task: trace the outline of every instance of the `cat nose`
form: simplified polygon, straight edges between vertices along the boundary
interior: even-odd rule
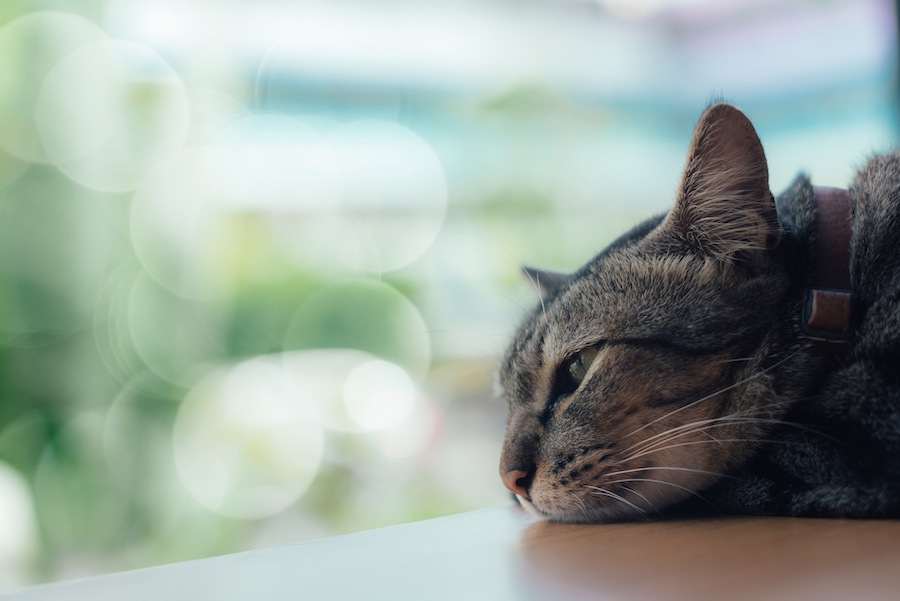
[[[521,470],[509,470],[502,478],[505,487],[513,493],[526,499],[529,498],[527,487],[527,482],[528,472]]]

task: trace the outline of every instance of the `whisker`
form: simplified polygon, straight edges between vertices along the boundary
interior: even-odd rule
[[[719,512],[719,508],[717,507],[711,502],[700,494],[688,488],[668,481],[648,478],[630,478],[628,479],[624,479],[607,482],[607,484],[613,484],[631,482],[648,482],[668,485],[684,491],[698,498]]]
[[[598,494],[612,498],[628,505],[646,515],[646,510],[625,499],[625,498],[602,487],[589,485],[585,487],[594,491],[592,494]]]
[[[623,453],[632,449],[636,449],[634,453],[625,459],[626,460],[633,458],[634,454],[639,453],[659,445],[665,444],[680,437],[690,434],[702,432],[709,429],[731,425],[745,421],[755,419],[734,415],[729,415],[692,422],[671,428],[656,435],[650,437],[624,450]]]
[[[702,434],[709,438],[711,442],[717,442],[721,444],[724,440],[725,439],[718,439],[713,436],[709,433],[703,430]]]
[[[774,407],[780,407],[780,404],[770,404],[741,411],[726,415],[688,423],[677,426],[651,436],[628,447],[621,452],[624,453],[648,443],[655,439],[662,438],[671,434],[690,428],[720,421],[726,421],[733,418],[738,418],[746,414],[750,414],[760,412],[764,412],[768,409]],[[652,444],[662,443],[666,441],[657,441]]]
[[[622,451],[623,454],[633,450],[635,452],[624,458],[623,461],[629,460],[636,454],[658,445],[664,444],[682,436],[704,430],[710,427],[722,427],[733,423],[740,418],[729,416],[723,417],[711,418],[692,422],[673,427],[657,434],[644,439],[628,447]]]
[[[529,307],[523,305],[516,301],[510,296],[497,292],[492,294],[493,295],[515,307],[522,313],[522,317],[526,317],[532,313]],[[510,323],[500,320],[488,320],[491,321],[495,321],[518,328],[518,324]]]
[[[744,357],[740,358],[737,358],[729,359],[718,361],[718,363],[725,363],[744,362],[749,361],[753,359],[753,357]]]
[[[544,302],[544,296],[541,291],[538,279],[534,278],[527,270],[523,270],[523,271],[535,290],[540,300],[541,310],[543,316],[546,320],[546,308]]]
[[[630,455],[622,459],[622,461],[629,461],[654,448],[681,437],[709,429],[737,424],[752,424],[783,425],[803,430],[822,437],[841,446],[847,447],[846,443],[804,424],[786,421],[779,419],[744,416],[737,414],[695,422],[673,428],[630,447],[622,452],[647,444]],[[670,435],[660,440],[649,442],[661,435]]]
[[[650,466],[652,467],[631,468],[607,473],[605,476],[612,476],[638,472],[647,471],[663,470],[680,471],[716,476],[717,477],[738,480],[740,480],[740,478],[717,472],[692,468],[668,466]]]
[[[504,245],[498,240],[490,236],[473,233],[460,234],[469,237],[487,245],[493,247],[493,249],[502,253],[515,263],[521,258]],[[524,315],[532,314],[530,310],[522,306],[511,298],[505,295],[488,291],[499,296],[521,310]]]
[[[638,496],[646,502],[650,508],[652,508],[656,513],[661,514],[661,512],[645,495],[630,487],[623,485],[622,484],[621,488],[637,496]]]
[[[588,516],[588,510],[584,500],[579,497],[574,491],[570,491],[569,496],[573,498],[578,504],[580,508],[581,513],[586,519]]]
[[[709,440],[692,441],[673,444],[664,447],[652,448],[631,456],[629,459],[635,459],[653,453],[684,446],[705,444],[731,442],[765,443],[772,444],[797,444],[790,441],[784,441],[769,439],[739,438],[718,439],[713,438]]]
[[[738,424],[759,423],[780,423],[779,420],[768,420],[760,418],[744,417],[730,417],[726,418],[719,418],[692,423],[682,427],[674,428],[666,433],[671,435],[643,446],[630,455],[624,458],[623,461],[629,461],[644,454],[646,452],[688,435],[700,433],[706,434],[706,430],[730,426]]]
[[[772,365],[756,373],[717,391],[675,409],[658,418],[647,423],[633,431],[624,437],[623,440],[628,438],[640,431],[662,420],[670,417],[675,414],[744,384],[754,379],[762,376],[771,370],[779,366],[792,358],[802,350],[802,347],[794,351],[784,358]]]
[[[668,441],[681,436],[684,430],[698,431],[709,429],[698,427],[710,424],[728,425],[732,423],[740,423],[741,420],[763,420],[768,418],[757,417],[752,414],[759,413],[766,413],[769,408],[781,406],[778,404],[769,404],[712,418],[691,422],[674,427],[647,438],[642,441],[628,447],[624,452],[652,441],[656,438],[661,438],[671,434],[674,435],[668,438]],[[666,442],[666,440],[658,440],[647,446],[647,448]],[[781,420],[774,420],[780,423]],[[691,429],[697,426],[696,430]],[[707,432],[706,436],[711,436]]]

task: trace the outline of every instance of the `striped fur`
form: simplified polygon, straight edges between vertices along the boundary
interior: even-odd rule
[[[851,189],[856,215],[853,237],[853,278],[864,316],[841,364],[799,335],[800,305],[811,241],[812,187],[804,176],[776,201],[770,193],[764,152],[750,121],[730,104],[710,106],[696,127],[680,188],[671,211],[637,226],[571,276],[544,278],[541,303],[521,326],[501,363],[497,381],[510,410],[500,474],[518,470],[528,475],[519,482],[529,490],[522,504],[551,520],[588,522],[651,517],[679,508],[765,514],[874,517],[900,515],[900,376],[900,265],[896,234],[900,229],[900,154],[874,158],[860,173]],[[598,349],[581,382],[570,382],[567,367],[587,347]]]

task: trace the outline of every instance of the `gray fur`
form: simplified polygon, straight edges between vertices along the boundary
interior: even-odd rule
[[[800,335],[801,300],[809,269],[813,190],[803,175],[777,201],[770,195],[763,149],[746,116],[727,104],[709,108],[697,126],[676,204],[667,216],[653,218],[627,233],[570,277],[555,279],[539,307],[522,325],[501,364],[499,383],[511,410],[501,462],[501,475],[516,469],[529,474],[520,481],[529,491],[523,503],[537,513],[558,521],[599,521],[647,517],[679,509],[765,514],[869,517],[900,516],[900,255],[896,231],[900,233],[900,153],[872,158],[850,187],[855,217],[851,253],[851,273],[860,315],[854,337],[839,357]],[[583,380],[576,386],[566,378],[566,367],[584,348],[600,349]]]

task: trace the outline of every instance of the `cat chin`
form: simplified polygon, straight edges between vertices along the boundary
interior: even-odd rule
[[[590,486],[584,487],[605,493],[576,496],[572,490],[560,493],[555,488],[549,491],[540,486],[534,486],[531,498],[515,497],[528,513],[545,520],[557,523],[608,523],[652,519],[662,516],[667,508],[674,506],[691,496],[705,500],[697,491],[705,488],[713,481],[710,473],[702,474],[678,471],[673,467],[673,471],[660,474],[650,473],[652,477],[636,483],[627,492],[617,488],[615,493],[600,486]]]
[[[568,524],[597,524],[623,522],[647,519],[646,515],[633,510],[610,509],[602,507],[589,508],[586,512],[580,508],[567,511],[556,511],[544,512],[532,506],[528,507],[523,505],[530,514],[553,523]]]
[[[533,503],[529,500],[516,494],[516,498],[520,505],[526,512],[535,517],[545,520],[553,522],[575,523],[578,520],[570,519],[566,519],[566,515],[557,515],[556,512],[550,512],[540,509]]]
[[[577,524],[582,523],[607,523],[638,520],[646,517],[646,513],[625,507],[619,507],[600,505],[596,506],[546,510],[539,508],[529,500],[517,495],[516,498],[523,509],[532,516],[555,523]]]

